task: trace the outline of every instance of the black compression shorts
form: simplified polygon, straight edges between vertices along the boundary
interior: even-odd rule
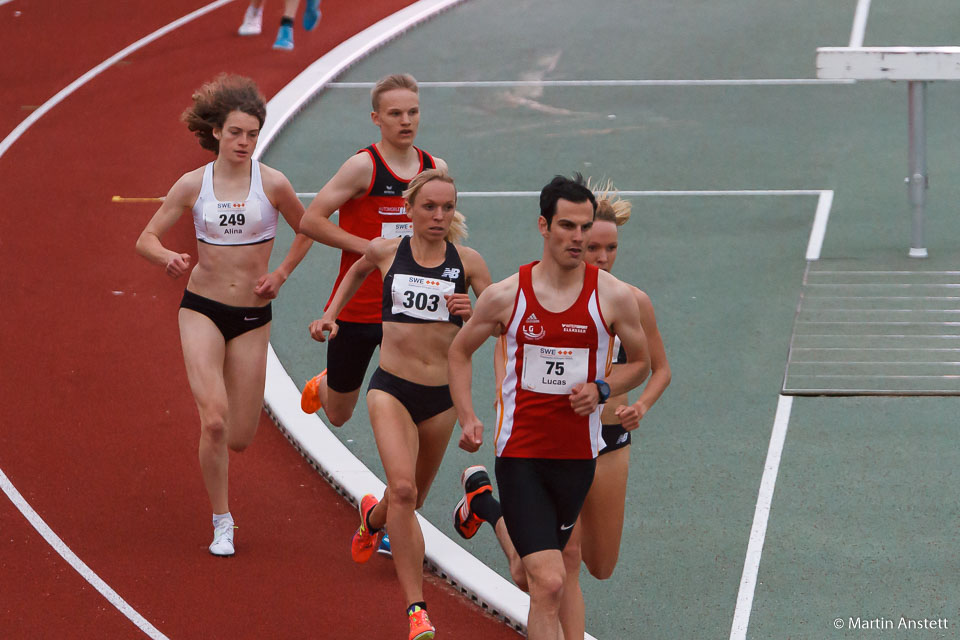
[[[378,323],[356,323],[337,320],[338,331],[335,337],[329,341],[327,349],[327,387],[339,393],[349,393],[359,389],[362,385],[365,374],[375,349],[379,346],[382,340],[382,325]]]
[[[581,460],[497,457],[495,464],[495,470],[504,520],[513,543],[521,558],[537,551],[555,549],[562,551],[569,539],[593,480],[596,464],[596,459]]]

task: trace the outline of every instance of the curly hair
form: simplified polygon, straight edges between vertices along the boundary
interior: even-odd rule
[[[213,136],[213,130],[222,128],[229,114],[234,111],[240,111],[256,118],[262,128],[266,114],[266,100],[252,80],[242,76],[223,73],[199,88],[192,96],[193,104],[182,113],[181,119],[196,136],[201,147],[215,153],[219,152],[219,141]]]

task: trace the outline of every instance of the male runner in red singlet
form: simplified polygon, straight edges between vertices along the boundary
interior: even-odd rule
[[[370,240],[377,237],[392,238],[411,234],[411,223],[404,210],[403,192],[414,177],[426,168],[446,169],[446,163],[413,146],[420,119],[418,88],[415,78],[407,74],[395,74],[381,79],[371,91],[372,108],[371,119],[381,132],[381,140],[350,157],[319,192],[307,209],[301,221],[300,232],[317,241],[342,250],[340,270],[329,299],[334,296],[346,272],[363,254]],[[369,362],[382,337],[381,318],[382,281],[378,273],[372,273],[337,318],[339,330],[328,346],[327,369],[306,383],[300,404],[305,412],[313,413],[322,407],[333,426],[342,426],[352,415]],[[339,209],[339,225],[328,219]]]
[[[528,633],[531,640],[556,639],[560,628],[559,609],[566,573],[562,554],[592,481],[599,442],[600,406],[611,394],[621,394],[641,384],[649,370],[649,358],[638,309],[629,286],[609,274],[583,262],[583,254],[596,209],[596,199],[578,174],[574,180],[558,176],[541,191],[539,229],[544,239],[543,260],[522,266],[518,273],[487,288],[478,299],[473,316],[455,338],[449,350],[449,386],[462,429],[460,447],[475,453],[483,441],[483,425],[474,410],[471,395],[472,355],[490,335],[506,336],[506,374],[501,388],[495,440],[497,457],[495,465],[504,521],[523,564],[530,592]],[[602,379],[610,359],[614,335],[619,336],[629,362]]]

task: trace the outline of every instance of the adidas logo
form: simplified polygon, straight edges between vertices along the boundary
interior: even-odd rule
[[[530,323],[537,323],[541,322],[539,320],[534,313],[531,313],[527,318],[525,322]]]
[[[443,278],[447,278],[455,280],[459,277],[460,273],[460,268],[445,268],[440,277]]]

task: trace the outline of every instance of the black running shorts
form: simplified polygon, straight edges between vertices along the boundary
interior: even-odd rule
[[[601,436],[606,446],[599,451],[599,455],[603,455],[630,445],[632,441],[631,432],[627,431],[621,424],[602,424]]]
[[[569,539],[593,480],[596,464],[596,459],[578,460],[498,457],[494,464],[504,520],[513,543],[521,558],[537,551],[555,549],[562,551]]]
[[[339,393],[350,393],[360,388],[373,353],[382,341],[382,325],[378,323],[360,323],[338,321],[338,331],[335,337],[329,341],[327,352],[327,387]]]
[[[371,378],[368,390],[379,390],[389,394],[398,400],[408,412],[414,424],[418,425],[424,421],[446,411],[451,408],[453,404],[448,385],[434,386],[428,386],[415,383],[390,373],[378,367]]]

